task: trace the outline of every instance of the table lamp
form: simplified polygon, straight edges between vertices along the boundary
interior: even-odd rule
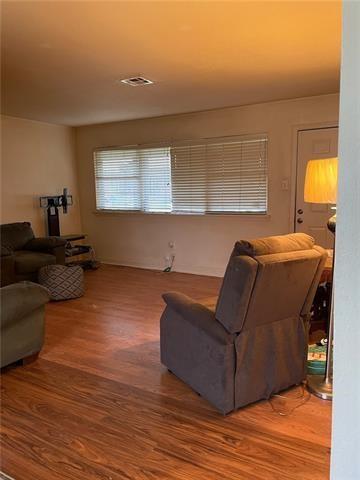
[[[311,203],[336,204],[337,198],[337,184],[338,158],[329,158],[325,159],[310,160],[307,165],[305,178],[304,201]],[[332,354],[333,332],[334,319],[333,316],[333,296],[334,286],[332,281],[331,296],[331,300],[329,312],[328,340],[327,345],[325,375],[309,375],[307,379],[307,385],[310,392],[323,399],[332,400],[333,393],[332,390]],[[336,223],[336,213],[328,221],[327,225],[329,230],[335,235]],[[335,244],[334,247],[332,271],[334,271],[335,253]]]

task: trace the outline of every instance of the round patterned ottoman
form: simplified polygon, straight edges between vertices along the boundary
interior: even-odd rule
[[[49,265],[40,269],[38,277],[39,283],[48,289],[51,300],[63,300],[72,299],[80,297],[84,294],[84,276],[82,268],[79,266],[73,266],[69,267],[62,265]]]

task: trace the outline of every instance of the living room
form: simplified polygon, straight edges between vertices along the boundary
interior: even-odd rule
[[[358,349],[349,349],[349,337],[358,334],[359,260],[349,252],[360,236],[357,218],[359,165],[359,100],[356,94],[359,77],[359,2],[239,2],[35,2],[2,1],[2,179],[1,194],[2,478],[24,479],[142,478],[243,479],[252,478],[352,480],[360,476],[356,437],[358,377]],[[336,250],[334,209],[337,205]]]

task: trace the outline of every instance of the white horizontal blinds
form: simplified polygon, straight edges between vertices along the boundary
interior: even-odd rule
[[[178,212],[227,213],[266,213],[267,209],[267,138],[262,136],[248,140],[206,143],[202,145],[192,145],[175,147],[171,148],[172,172],[172,192],[173,210]]]
[[[207,195],[207,211],[212,212],[266,213],[267,209],[267,142],[264,139],[207,145],[207,182],[208,186]]]
[[[141,187],[142,197],[142,210],[150,212],[171,212],[172,205],[171,200],[171,171],[170,152],[169,148],[158,148],[154,149],[144,149],[138,150],[140,159],[141,177],[142,189]]]
[[[97,209],[122,210],[139,210],[141,205],[140,190],[140,162],[136,150],[102,150],[95,153],[95,170],[96,192],[96,199]]]
[[[206,145],[190,145],[186,146],[171,147],[171,163],[172,185],[172,193],[173,211],[177,212],[202,213],[206,212],[206,190],[207,186],[206,163]]]
[[[97,210],[135,210],[147,212],[200,213],[267,213],[267,137],[260,136],[245,139],[237,138],[230,141],[212,140],[200,143],[158,148],[131,148],[98,150],[95,154],[95,171]]]
[[[158,148],[154,149],[115,149],[99,150],[95,152],[95,167],[96,199],[97,209],[110,210],[132,210],[160,212],[171,210],[171,190],[170,157],[169,148]]]

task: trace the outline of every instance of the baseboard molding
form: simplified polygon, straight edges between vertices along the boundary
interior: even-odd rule
[[[193,265],[176,265],[175,263],[173,270],[174,272],[191,274],[209,276],[219,277],[223,277],[224,273],[224,268]],[[100,263],[112,265],[122,266],[152,270],[162,271],[164,269],[164,265],[160,265],[155,263],[132,262],[102,258],[99,258]]]

